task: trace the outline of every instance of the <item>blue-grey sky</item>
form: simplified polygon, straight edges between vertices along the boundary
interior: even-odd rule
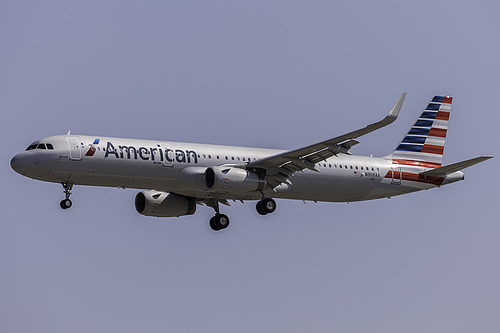
[[[500,231],[498,139],[500,75],[499,4],[494,1],[175,1],[51,1],[3,1],[0,5],[0,103],[3,150],[0,237],[0,331],[7,332],[485,332],[500,331]],[[222,209],[231,217],[231,227],[217,234],[207,226],[212,210],[201,206],[194,216],[170,219],[146,218],[136,213],[132,204],[136,190],[74,187],[73,208],[61,211],[62,186],[27,179],[10,170],[9,159],[38,138],[67,133],[224,144],[290,149],[297,148],[365,126],[384,117],[402,92],[409,92],[399,119],[391,126],[362,138],[352,153],[382,156],[392,151],[434,94],[455,96],[443,163],[451,163],[486,154],[498,157],[466,170],[466,180],[438,189],[382,200],[353,204],[309,203],[279,200],[276,213],[261,218],[251,202]]]

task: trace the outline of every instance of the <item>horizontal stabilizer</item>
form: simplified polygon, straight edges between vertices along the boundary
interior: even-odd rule
[[[445,176],[457,171],[459,171],[463,169],[492,158],[492,156],[488,157],[489,156],[479,157],[460,162],[445,166],[419,173],[424,176]]]

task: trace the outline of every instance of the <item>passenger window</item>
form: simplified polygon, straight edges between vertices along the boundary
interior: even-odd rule
[[[38,144],[37,149],[46,149],[46,148],[45,144],[41,143],[42,144]]]
[[[339,165],[340,168],[342,168],[342,165]]]
[[[353,169],[353,166],[351,164],[350,169]]]

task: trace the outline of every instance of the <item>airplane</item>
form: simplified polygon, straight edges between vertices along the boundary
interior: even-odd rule
[[[399,115],[406,93],[403,93],[386,117],[361,129],[295,150],[283,150],[174,142],[162,140],[143,140],[97,136],[67,134],[47,137],[34,142],[24,151],[12,158],[11,167],[19,174],[34,179],[62,184],[65,197],[59,204],[63,210],[73,206],[70,197],[73,186],[78,185],[142,189],[135,197],[135,209],[144,216],[175,217],[194,214],[198,205],[210,206],[216,212],[208,224],[215,232],[229,227],[229,217],[221,212],[219,204],[229,205],[228,200],[241,201],[257,201],[256,210],[261,216],[273,213],[277,207],[274,199],[289,199],[319,202],[351,202],[386,198],[441,186],[463,180],[465,175],[460,170],[492,158],[492,156],[482,156],[444,166],[442,160],[452,101],[450,96],[435,96],[397,147],[391,154],[383,157],[354,156],[350,152],[351,148],[359,143],[358,138],[393,123]]]

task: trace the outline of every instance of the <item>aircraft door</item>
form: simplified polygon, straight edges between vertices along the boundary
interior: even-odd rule
[[[391,184],[400,185],[401,185],[402,175],[401,169],[400,165],[396,162],[392,162],[394,163],[396,163],[391,166],[392,179]]]
[[[69,146],[70,160],[81,160],[81,154],[82,156],[81,147],[79,141],[77,137],[66,137]]]

